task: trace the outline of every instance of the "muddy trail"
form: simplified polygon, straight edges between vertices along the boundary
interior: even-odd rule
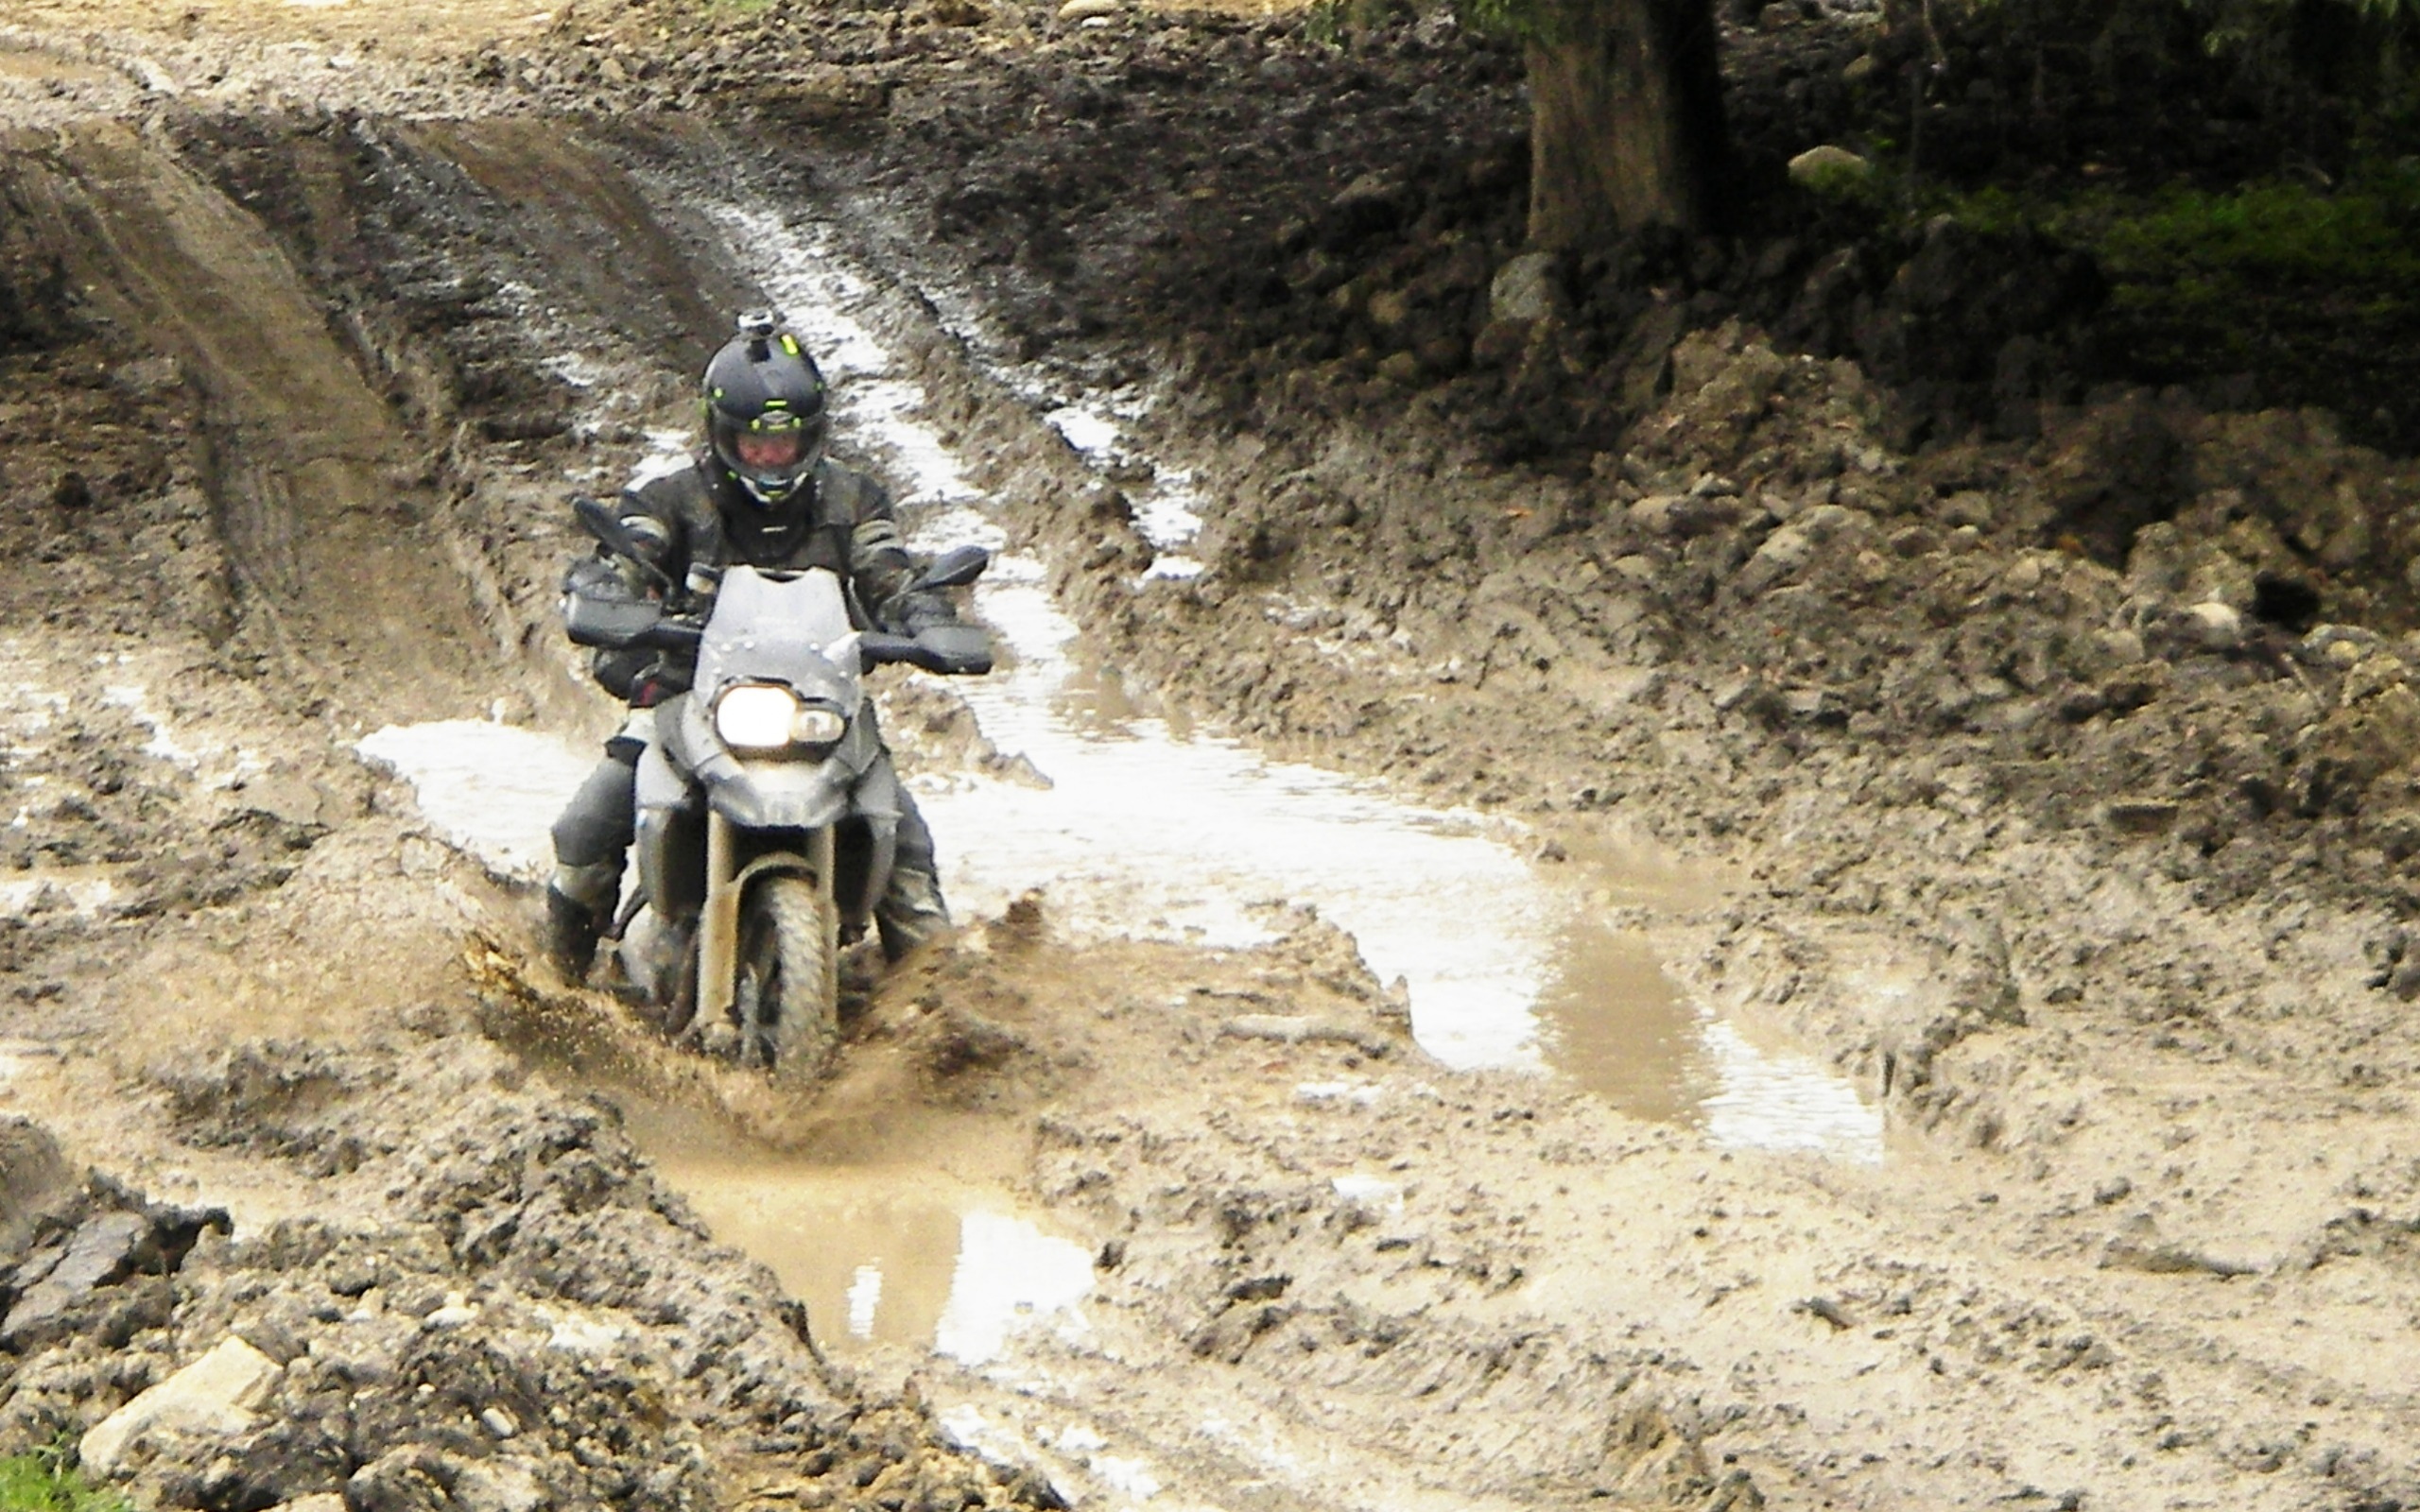
[[[2221,413],[2192,391],[2022,395],[2031,433],[1927,444],[1903,390],[1708,301],[1610,354],[1491,312],[1507,252],[1404,198],[1405,139],[1447,142],[1462,194],[1494,204],[1515,72],[1435,36],[1342,62],[1287,27],[1205,14],[1063,23],[1012,7],[832,16],[762,75],[667,18],[441,14],[406,38],[363,9],[208,7],[148,35],[60,0],[0,34],[0,481],[6,682],[0,1036],[0,1436],[10,1449],[67,1440],[147,1503],[216,1508],[482,1506],[2400,1505],[2415,1501],[2409,893],[2411,472],[2304,412]],[[886,684],[887,726],[936,821],[965,930],[863,1005],[838,1080],[809,1105],[648,1039],[610,999],[553,982],[530,952],[543,827],[613,719],[553,624],[570,490],[599,490],[682,440],[691,373],[740,304],[778,304],[829,354],[851,454],[890,478],[919,538],[1011,548],[976,603],[1011,652],[992,685]],[[1148,333],[1142,315],[1221,209],[1344,274],[1310,348]],[[1525,371],[1590,370],[1621,401],[1547,448],[1443,422],[1475,355],[1431,317],[1475,298],[1514,413]],[[1229,191],[1267,167],[1256,123],[1185,80],[1313,84],[1357,69],[1252,208],[1183,192],[1186,150]],[[1114,184],[1098,149],[1160,132],[1184,149]]]

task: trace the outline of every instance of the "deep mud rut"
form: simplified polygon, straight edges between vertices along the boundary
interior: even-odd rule
[[[841,63],[715,108],[712,50],[642,67],[649,18],[439,11],[203,5],[145,35],[77,0],[39,0],[0,31],[0,458],[6,1030],[0,1030],[0,1429],[9,1449],[80,1434],[233,1337],[248,1385],[94,1456],[148,1502],[195,1506],[883,1505],[2398,1506],[2416,1502],[2411,1040],[2393,787],[2404,665],[2392,617],[2308,644],[2187,610],[2253,593],[2247,556],[2035,550],[2018,525],[2136,414],[2081,413],[2048,453],[1910,456],[1888,446],[1869,385],[1729,331],[1682,342],[1633,448],[1583,479],[1477,465],[1420,408],[1233,412],[1024,254],[960,266],[923,216],[992,57],[1097,101],[1118,42],[1003,9],[874,88]],[[603,489],[686,416],[686,373],[774,269],[728,240],[735,212],[811,227],[873,289],[860,310],[928,425],[1128,686],[1272,747],[1518,817],[1545,873],[1642,844],[1724,885],[1683,902],[1601,901],[1694,1004],[1831,1064],[1890,1124],[1882,1160],[1746,1148],[1543,1075],[1438,1065],[1339,930],[1281,906],[1258,947],[1103,940],[1035,902],[983,919],[873,996],[836,1086],[809,1107],[659,1045],[530,964],[527,886],[455,848],[354,747],[380,726],[485,717],[581,741],[610,721],[551,625],[567,489]],[[858,1342],[773,1243],[758,1266],[705,1232],[746,1182],[889,1179],[999,1202],[1088,1257],[1080,1291],[1002,1327],[996,1350]],[[2169,416],[2211,493],[2294,497],[2279,474],[2325,477],[2297,528],[2321,540],[2393,515],[2409,477],[2298,417]],[[927,778],[1003,768],[946,692],[894,688],[891,730]],[[1152,504],[1182,474],[1208,523],[1196,541],[1152,541]],[[2372,811],[2335,829],[2325,785],[2369,761]],[[1204,66],[1259,68],[1226,22],[1202,26]],[[1125,403],[1119,447],[1080,455],[1081,423]],[[529,112],[610,100],[688,108],[613,118]],[[894,473],[917,460],[863,435],[851,442]]]

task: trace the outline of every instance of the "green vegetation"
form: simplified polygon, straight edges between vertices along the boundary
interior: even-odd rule
[[[95,1488],[66,1464],[65,1448],[60,1447],[0,1458],[0,1512],[132,1512],[131,1503],[113,1491]]]
[[[2147,194],[2095,187],[2056,195],[2022,195],[1996,187],[1969,195],[1923,197],[1919,217],[1946,213],[1973,230],[1998,236],[2032,232],[2093,253],[2114,284],[2118,307],[2203,319],[2242,310],[2245,301],[2317,300],[2335,312],[2377,319],[2409,314],[2420,290],[2420,161],[2409,160],[2355,174],[2343,186],[2326,190],[2297,181],[2263,179],[2222,193],[2174,185]]]
[[[1899,212],[1919,223],[1945,213],[1971,230],[1997,236],[2033,234],[2092,253],[2110,283],[2110,299],[2098,331],[2115,369],[2163,382],[2253,372],[2271,403],[2318,403],[2340,412],[2363,438],[2404,447],[2420,438],[2420,160],[2361,166],[2333,187],[2285,178],[2261,179],[2223,191],[2175,185],[2146,192],[2095,185],[2058,192],[1991,189],[1965,195],[1917,192],[1901,200]]]
[[[2397,288],[2420,280],[2420,170],[2402,165],[2330,193],[2292,181],[2260,180],[2222,194],[2178,187],[2133,201],[2112,194],[2088,194],[2051,214],[2044,229],[2059,239],[2092,248],[2113,278],[2125,282],[2152,278],[2172,281],[2179,297],[2196,304],[2218,302],[2285,283]]]

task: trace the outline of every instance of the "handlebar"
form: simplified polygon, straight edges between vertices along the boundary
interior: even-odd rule
[[[861,665],[866,671],[884,663],[905,663],[941,675],[979,675],[992,671],[994,659],[988,636],[978,627],[950,626],[930,628],[914,637],[870,631],[860,636]]]
[[[577,591],[567,593],[569,629],[576,644],[688,653],[701,645],[704,626],[695,619],[666,615],[655,602],[587,602]],[[871,631],[860,636],[862,670],[894,662],[942,675],[979,675],[992,671],[994,658],[988,634],[978,627],[942,624],[910,636]],[[575,497],[572,505],[578,524],[614,555],[627,559],[668,596],[678,596],[678,588],[610,507],[589,497]],[[911,585],[912,592],[966,586],[981,575],[990,564],[990,553],[979,546],[961,546],[940,555]]]

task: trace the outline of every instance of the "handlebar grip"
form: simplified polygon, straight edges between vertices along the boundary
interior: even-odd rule
[[[969,625],[944,625],[926,627],[916,638],[918,644],[934,659],[933,670],[955,675],[979,675],[992,671],[994,657],[990,636],[980,627]]]
[[[993,669],[993,655],[988,636],[977,627],[940,627],[912,637],[872,631],[860,636],[861,665],[866,671],[884,663],[905,663],[941,675],[980,675]]]
[[[684,621],[661,618],[633,640],[633,644],[652,649],[671,651],[694,650],[702,643],[702,626]]]
[[[884,632],[862,633],[859,639],[861,671],[869,672],[877,666],[890,663],[905,663],[930,668],[925,651],[914,638]]]

